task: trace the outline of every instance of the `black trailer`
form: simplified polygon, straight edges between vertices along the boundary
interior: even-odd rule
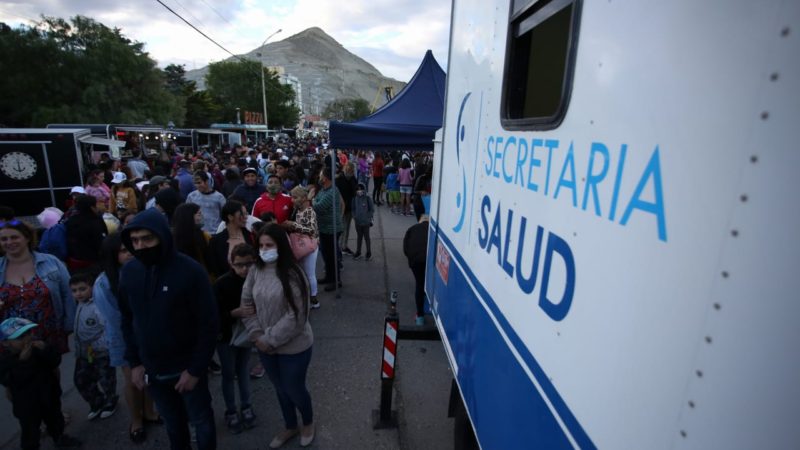
[[[81,150],[81,139],[91,137],[88,129],[0,129],[0,204],[12,207],[18,216],[35,216],[46,207],[53,206],[62,209],[73,186],[82,186],[85,160]]]

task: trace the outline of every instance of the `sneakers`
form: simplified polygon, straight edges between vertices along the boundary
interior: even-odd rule
[[[100,418],[102,419],[106,419],[112,416],[113,416],[116,411],[116,404],[112,405],[110,405],[106,407],[100,411]]]
[[[96,419],[101,414],[101,410],[99,409],[97,410],[92,410],[88,413],[87,418],[87,420],[91,420],[89,421]]]
[[[308,425],[304,425],[301,430],[300,437],[300,444],[302,447],[306,447],[310,445],[314,439],[315,435],[315,427],[313,423]]]
[[[243,431],[244,427],[241,421],[240,421],[238,413],[235,412],[231,413],[226,413],[225,418],[227,427],[230,433],[234,434],[238,434]]]
[[[418,326],[424,326],[425,324],[424,316],[416,316],[415,321],[415,325]]]
[[[284,430],[277,434],[272,440],[269,444],[269,448],[275,449],[279,448],[299,433],[297,429],[292,429],[288,430]]]
[[[310,301],[310,305],[311,309],[317,309],[321,306],[316,296],[312,296]]]
[[[353,260],[359,260],[361,258],[361,254],[362,253],[358,252],[354,254],[353,255]]]
[[[365,261],[370,261],[372,260],[372,256],[371,253],[367,253],[365,257]]]
[[[355,253],[352,250],[347,247],[345,247],[341,252],[349,255],[353,255]]]
[[[250,377],[254,379],[262,378],[265,374],[265,370],[262,364],[261,363],[257,363],[250,371]]]
[[[71,449],[78,448],[82,445],[82,441],[66,434],[62,434],[59,438],[54,438],[54,443],[56,448],[67,448]]]
[[[208,367],[209,371],[209,372],[215,375],[220,375],[221,373],[221,367],[217,362],[212,359],[211,360]]]
[[[248,407],[241,410],[242,419],[242,423],[245,429],[250,429],[255,426],[255,422],[256,416],[253,411],[252,408]]]

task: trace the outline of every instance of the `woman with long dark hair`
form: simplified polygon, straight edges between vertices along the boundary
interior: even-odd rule
[[[223,207],[220,214],[225,226],[222,230],[213,236],[210,240],[209,245],[211,258],[209,262],[209,267],[216,276],[220,276],[230,270],[231,251],[237,245],[243,243],[254,246],[252,235],[246,228],[246,223],[248,215],[247,211],[242,203],[236,200],[228,200]]]
[[[270,448],[277,448],[300,433],[300,444],[305,447],[313,441],[315,433],[311,398],[306,385],[306,376],[312,353],[313,335],[308,319],[310,297],[307,279],[302,269],[296,262],[286,233],[282,227],[276,224],[269,224],[262,228],[257,235],[259,254],[256,264],[249,272],[243,286],[241,306],[255,306],[256,314],[242,319],[251,339],[258,350],[261,361],[276,390],[286,429],[277,434],[270,443]],[[300,412],[303,423],[302,429],[298,428],[296,409]]]
[[[93,300],[100,312],[106,320],[105,332],[112,366],[121,367],[125,381],[124,393],[131,420],[129,427],[129,438],[136,443],[143,442],[146,437],[144,425],[148,423],[161,423],[158,413],[154,409],[153,401],[146,390],[139,390],[132,381],[130,364],[124,359],[126,349],[121,327],[121,315],[118,302],[119,274],[121,267],[134,257],[123,244],[119,233],[113,233],[103,241],[101,255],[101,267],[103,271],[94,283],[93,294]]]
[[[210,237],[207,233],[202,230],[203,220],[202,212],[197,204],[189,203],[183,203],[176,208],[172,219],[172,228],[175,246],[177,250],[194,259],[204,267],[207,273],[212,273],[209,269],[210,264],[209,249],[208,244]]]

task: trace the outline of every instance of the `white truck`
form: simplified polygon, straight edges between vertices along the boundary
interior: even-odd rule
[[[444,125],[436,145],[426,290],[469,419],[481,448],[781,449],[800,448],[800,206],[796,193],[800,158],[800,1],[511,0],[507,1],[454,0],[453,4]]]

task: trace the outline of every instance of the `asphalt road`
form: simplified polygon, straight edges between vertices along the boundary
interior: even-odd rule
[[[400,341],[398,349],[393,407],[397,412],[398,428],[374,430],[371,415],[379,407],[384,315],[390,290],[397,290],[399,294],[398,309],[402,326],[413,324],[414,314],[413,298],[414,280],[402,253],[402,238],[406,229],[414,223],[414,218],[394,215],[385,207],[379,207],[372,233],[373,261],[355,261],[345,255],[342,288],[338,294],[320,291],[321,308],[312,312],[311,321],[315,336],[312,360],[308,374],[308,384],[314,406],[317,431],[315,442],[308,448],[330,449],[452,449],[452,419],[447,418],[451,374],[441,342]],[[122,398],[116,414],[108,419],[89,422],[86,418],[88,407],[72,386],[73,357],[66,354],[62,365],[63,409],[72,417],[66,431],[82,440],[84,449],[164,449],[170,446],[162,425],[149,427],[147,442],[137,445],[128,439],[128,414]],[[237,435],[228,433],[223,420],[224,405],[220,388],[220,376],[210,375],[210,383],[220,449],[265,449],[272,438],[283,426],[274,390],[266,377],[251,382],[254,412],[258,415],[256,427]],[[10,403],[4,399],[0,401],[0,445],[3,449],[18,448],[18,423],[11,413]],[[284,448],[300,448],[296,439],[286,444]],[[43,439],[43,448],[53,448],[50,439]],[[353,230],[349,247],[355,250],[355,234]],[[434,327],[431,317],[426,317],[427,326]],[[120,373],[118,391],[123,386]],[[318,263],[320,275],[322,266],[320,256]]]

